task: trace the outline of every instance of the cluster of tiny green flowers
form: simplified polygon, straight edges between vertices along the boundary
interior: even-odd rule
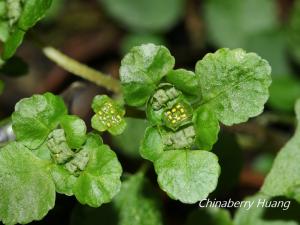
[[[54,162],[58,164],[63,164],[65,163],[73,157],[74,153],[69,147],[66,141],[66,139],[65,134],[63,129],[56,129],[50,133],[48,137],[47,145],[51,153],[51,156]]]
[[[153,96],[153,101],[152,106],[154,110],[158,110],[162,108],[164,105],[173,102],[171,101],[175,99],[181,94],[173,87],[170,88],[166,90],[162,89],[158,89]]]
[[[62,165],[72,174],[76,176],[79,176],[80,172],[84,170],[89,160],[89,156],[87,151],[80,150],[77,152],[75,152],[68,146],[64,130],[62,129],[55,129],[49,134],[47,142],[47,145],[50,151],[52,160],[57,164]]]
[[[104,125],[105,123],[107,127],[110,128],[113,126],[118,125],[121,121],[122,118],[121,117],[118,113],[114,108],[112,104],[113,103],[108,102],[103,105],[103,107],[96,113],[99,115],[99,119],[101,120]]]
[[[83,171],[85,169],[88,163],[89,159],[89,155],[87,151],[81,150],[76,154],[75,154],[74,158],[65,164],[65,168],[72,174],[76,176],[78,176],[82,170]]]
[[[164,131],[162,136],[164,144],[166,149],[176,149],[189,148],[193,145],[195,137],[195,132],[194,128],[192,124],[192,120],[193,110],[190,104],[185,99],[182,93],[170,84],[165,84],[157,90],[153,95],[152,100],[150,101],[152,109],[158,116],[162,122],[161,127]]]
[[[126,126],[126,123],[123,117],[124,117],[125,111],[123,107],[109,97],[105,95],[98,95],[94,97],[92,105],[93,110],[95,114],[92,118],[92,127],[96,130],[100,131],[101,132],[107,131],[114,135],[116,135],[121,134],[124,130]]]
[[[163,139],[164,143],[167,147],[165,148],[170,149],[180,149],[188,147],[190,147],[193,145],[195,137],[195,130],[193,126],[192,125],[175,132],[169,132],[164,135]]]
[[[166,110],[163,116],[163,118],[166,124],[171,124],[171,127],[178,127],[189,119],[187,109],[185,105],[179,102],[180,103],[177,103],[169,109]]]

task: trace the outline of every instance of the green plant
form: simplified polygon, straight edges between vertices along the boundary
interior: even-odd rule
[[[22,41],[27,30],[36,24],[45,14],[47,10],[51,5],[51,0],[28,0],[24,1],[20,0],[15,1],[7,0],[9,1],[1,0],[0,3],[0,40],[4,43],[4,47],[1,59],[6,60],[13,56],[16,50],[22,42]]]
[[[287,213],[283,213],[281,209],[266,207],[253,207],[250,209],[241,208],[235,213],[234,224],[239,225],[266,224],[265,225],[273,224],[284,225],[296,225],[300,223],[298,214],[299,210],[299,193],[299,167],[298,161],[299,157],[299,132],[300,110],[300,100],[297,100],[295,107],[295,111],[297,119],[297,129],[294,135],[280,151],[276,158],[271,170],[268,174],[260,191],[251,197],[246,198],[246,201],[252,201],[254,205],[264,201],[285,201],[289,198],[290,204]]]
[[[216,188],[220,169],[217,156],[213,153],[209,152],[216,141],[220,129],[219,122],[229,125],[243,122],[260,113],[268,97],[268,88],[271,82],[270,65],[254,53],[247,53],[240,49],[220,49],[215,53],[209,54],[197,63],[195,72],[179,69],[173,70],[175,59],[165,47],[148,44],[135,47],[124,57],[120,70],[121,80],[126,104],[145,110],[149,124],[140,148],[141,155],[154,163],[160,186],[170,197],[186,203],[194,203],[206,197]],[[0,153],[3,167],[0,173],[3,183],[0,189],[1,195],[9,196],[0,206],[1,218],[4,223],[23,223],[42,218],[54,204],[55,192],[75,196],[81,203],[96,207],[111,200],[120,188],[121,167],[115,155],[96,133],[86,134],[86,127],[84,122],[76,116],[68,115],[64,104],[59,97],[47,93],[22,100],[16,105],[12,118],[13,128],[17,140],[2,148]],[[92,127],[100,132],[107,131],[114,135],[122,133],[126,125],[124,118],[125,111],[121,105],[107,96],[95,96],[92,105],[95,114],[92,118]],[[28,198],[18,208],[8,200],[24,195],[24,189],[16,189],[16,192],[8,192],[12,187],[22,187],[31,188],[36,201],[33,205]],[[32,186],[36,182],[47,182],[47,189],[35,190]],[[30,165],[28,173],[23,174],[24,166],[31,161],[37,162]],[[12,155],[25,162],[21,165],[12,162]],[[38,213],[32,213],[32,207],[38,207]],[[14,215],[18,209],[27,213]],[[7,174],[15,174],[11,179]],[[40,174],[35,174],[37,170]],[[9,205],[10,210],[6,210]]]
[[[76,115],[70,115],[62,98],[49,92],[22,99],[17,103],[10,118],[15,139],[0,147],[0,221],[6,224],[23,224],[42,219],[55,205],[56,193],[76,198],[79,203],[72,214],[71,224],[94,224],[104,217],[109,216],[111,220],[106,224],[133,225],[145,225],[164,224],[164,216],[162,212],[161,196],[166,193],[171,199],[187,204],[193,204],[228,188],[236,181],[241,169],[241,164],[230,165],[233,160],[242,161],[242,155],[234,137],[225,135],[220,131],[233,128],[261,114],[271,92],[270,106],[286,112],[290,111],[299,95],[297,79],[291,76],[277,77],[271,87],[271,68],[268,62],[259,55],[247,50],[258,48],[268,42],[270,35],[273,44],[278,46],[274,58],[267,56],[275,67],[276,74],[288,72],[286,62],[281,61],[284,37],[290,37],[289,46],[297,60],[298,15],[293,15],[290,22],[289,33],[281,33],[273,12],[274,2],[264,1],[259,10],[255,10],[256,1],[231,1],[205,0],[206,16],[209,26],[209,41],[217,45],[233,48],[222,48],[213,53],[209,53],[196,62],[195,69],[175,68],[175,58],[166,47],[149,43],[133,47],[122,59],[119,71],[120,81],[76,61],[52,47],[38,42],[43,54],[67,71],[108,90],[110,94],[95,95],[91,105],[92,115],[88,124]],[[128,42],[145,43],[139,39],[148,39],[163,42],[160,36],[151,32],[160,32],[176,23],[182,14],[183,1],[116,1],[100,0],[107,12],[129,30],[136,32]],[[0,73],[20,75],[28,69],[24,63],[13,55],[23,40],[25,33],[46,14],[51,2],[47,0],[0,0],[0,39],[3,43]],[[260,191],[249,199],[255,201],[283,197],[300,201],[299,186],[299,125],[294,136],[280,151]],[[295,225],[300,223],[293,218],[282,219],[265,218],[266,209],[239,209],[232,218],[227,209],[195,209],[186,219],[185,225],[202,223],[216,225],[245,225],[262,224]],[[132,160],[137,159],[141,161],[140,169],[132,174],[124,173],[116,154],[106,143],[106,134],[110,137],[122,163],[124,154]],[[267,164],[265,159],[257,162],[257,167],[267,173],[273,157],[272,153]],[[257,18],[264,18],[267,11],[268,18],[261,23],[249,16],[244,18],[248,11],[255,11]],[[152,185],[148,172],[153,166],[159,186]],[[241,135],[237,138],[240,145],[248,145],[247,138]],[[295,107],[298,123],[300,118],[300,103],[298,99]],[[30,36],[35,42],[39,39],[31,32]],[[5,86],[0,79],[0,94]],[[263,117],[257,123],[269,123]],[[231,34],[241,30],[233,39]],[[222,150],[225,145],[234,149]],[[285,88],[286,96],[280,93]],[[157,5],[162,6],[158,12]],[[295,12],[299,8],[297,2]],[[162,18],[155,14],[163,14]],[[144,12],[143,8],[150,9]]]
[[[119,190],[121,185],[120,178],[122,169],[115,154],[108,146],[104,144],[100,136],[95,133],[86,133],[86,125],[78,116],[68,115],[62,99],[50,93],[42,95],[35,95],[18,102],[12,115],[13,130],[16,136],[16,141],[12,142],[1,148],[0,155],[1,167],[0,178],[1,182],[0,193],[1,197],[0,210],[0,217],[4,224],[28,223],[33,220],[42,219],[54,205],[56,192],[68,195],[75,195],[79,202],[95,207],[108,202],[114,197]]]
[[[233,50],[225,49],[220,49],[216,53],[207,55],[197,63],[195,73],[182,69],[173,70],[175,60],[165,47],[149,44],[134,48],[122,60],[120,71],[121,81],[123,86],[125,102],[130,105],[146,109],[147,118],[151,125],[147,129],[140,150],[142,157],[153,162],[160,186],[172,198],[177,199],[185,203],[194,203],[206,197],[215,189],[220,171],[217,157],[209,151],[217,139],[219,129],[219,121],[225,124],[230,125],[243,122],[260,113],[268,97],[268,88],[271,82],[270,74],[271,70],[267,62],[253,53],[247,53],[240,49]]]

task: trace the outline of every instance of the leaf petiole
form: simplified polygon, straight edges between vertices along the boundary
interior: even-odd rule
[[[42,50],[45,56],[52,61],[67,71],[82,78],[92,82],[99,86],[106,88],[108,90],[113,92],[117,94],[120,94],[121,90],[121,86],[119,80],[113,78],[113,77],[106,75],[101,72],[87,66],[73,59],[54,48],[49,46],[45,46]]]

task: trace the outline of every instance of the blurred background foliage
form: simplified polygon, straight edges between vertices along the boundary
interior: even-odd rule
[[[79,115],[89,124],[92,113],[90,107],[93,96],[106,91],[90,83],[73,76],[50,62],[43,55],[36,40],[36,36],[45,43],[56,47],[76,59],[117,78],[120,60],[131,47],[149,42],[166,45],[175,57],[178,66],[194,70],[195,63],[207,53],[222,47],[235,48],[243,48],[251,52],[256,52],[269,61],[272,67],[273,82],[270,91],[270,98],[263,114],[247,123],[231,127],[223,127],[218,141],[213,150],[219,156],[222,172],[217,190],[212,194],[211,198],[240,200],[257,192],[263,183],[264,177],[270,169],[275,156],[279,150],[291,136],[295,128],[295,119],[293,111],[295,100],[300,97],[300,0],[54,0],[51,9],[43,20],[27,34],[25,41],[17,53],[0,71],[0,106],[0,141],[9,138],[6,124],[16,102],[20,99],[34,94],[49,91],[62,95],[67,103],[71,113]],[[232,224],[230,214],[234,213],[233,208],[229,212],[222,210],[199,210],[196,205],[184,205],[170,199],[158,188],[152,167],[147,173],[149,179],[123,177],[130,186],[130,179],[140,179],[140,186],[131,187],[140,198],[128,197],[129,201],[148,206],[139,210],[140,213],[149,210],[163,218],[163,223],[172,225],[191,224],[218,224],[222,225]],[[121,202],[118,198],[110,205],[95,209],[77,205],[75,200],[59,196],[56,206],[42,222],[36,222],[31,224],[123,224],[131,218],[123,218]],[[122,135],[113,138],[105,134],[105,141],[113,146],[119,157],[126,173],[133,174],[143,162],[138,152],[139,144],[147,124],[146,120],[127,118],[128,127]],[[262,212],[253,212],[261,223]],[[157,204],[161,206],[157,213],[152,207]],[[143,189],[145,185],[152,190],[150,194]],[[272,217],[268,222],[278,221]],[[116,214],[118,207],[122,213]]]

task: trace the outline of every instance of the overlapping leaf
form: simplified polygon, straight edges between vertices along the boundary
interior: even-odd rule
[[[50,93],[47,93],[43,95],[35,95],[29,98],[23,99],[17,103],[15,107],[15,111],[12,116],[13,129],[17,140],[21,142],[26,146],[31,149],[35,149],[39,147],[46,139],[51,131],[58,126],[60,121],[61,117],[66,115],[67,110],[62,99]]]
[[[128,105],[137,106],[143,106],[147,101],[156,88],[161,79],[173,68],[175,62],[174,58],[170,53],[168,49],[162,46],[157,46],[153,44],[146,44],[134,48],[124,57],[121,63],[120,76],[124,92],[124,97]]]
[[[5,224],[29,223],[33,220],[40,220],[47,214],[49,210],[53,208],[55,203],[55,186],[50,175],[49,174],[47,168],[47,163],[39,159],[24,146],[16,142],[13,142],[0,149],[0,198],[1,198],[0,205],[0,220]]]

